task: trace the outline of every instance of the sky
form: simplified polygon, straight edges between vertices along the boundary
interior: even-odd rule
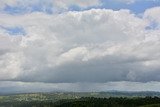
[[[160,91],[160,0],[0,0],[0,93],[29,92],[73,91],[78,92],[109,91],[113,90],[124,91]]]

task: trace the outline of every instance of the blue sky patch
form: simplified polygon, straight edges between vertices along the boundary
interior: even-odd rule
[[[12,15],[23,14],[35,12],[43,12],[48,14],[52,14],[52,5],[51,4],[45,5],[41,4],[43,3],[39,3],[37,4],[31,5],[27,7],[28,6],[20,6],[22,5],[18,6],[19,5],[12,6],[6,5],[4,9],[3,10],[5,13],[12,14]]]
[[[159,24],[158,23],[153,21],[154,22],[150,23],[151,24],[144,29],[148,30],[153,30],[157,29]]]
[[[117,10],[124,9],[128,9],[132,11],[134,13],[143,13],[146,9],[158,6],[160,6],[160,0],[158,1],[145,0],[141,0],[137,1],[134,3],[128,4],[123,2],[119,2],[112,0],[102,0],[102,4],[101,8],[110,9]]]
[[[13,6],[15,7],[7,5],[6,5],[3,11],[9,14],[23,14],[27,12],[29,11],[24,7],[18,6]]]
[[[81,8],[75,5],[73,5],[69,7],[69,10],[72,11],[80,11],[81,9]]]
[[[12,36],[21,35],[25,36],[26,34],[25,30],[21,27],[5,27],[1,26],[2,29],[6,30],[7,33]]]

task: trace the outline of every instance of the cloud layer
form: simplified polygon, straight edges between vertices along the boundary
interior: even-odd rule
[[[5,93],[24,93],[43,92],[54,92],[52,91],[59,92],[90,92],[90,91],[94,92],[103,91],[103,92],[108,91],[118,90],[121,91],[159,91],[160,89],[160,83],[158,82],[149,82],[145,83],[133,82],[125,82],[127,81],[116,82],[98,83],[42,83],[34,82],[36,83],[16,82],[12,82],[6,81],[4,82],[0,82],[0,92],[4,94]]]
[[[158,14],[160,10],[159,6],[145,11],[142,17],[137,16],[128,10],[122,10],[116,11],[105,9],[94,9],[78,12],[68,12],[56,15],[51,15],[37,12],[15,16],[7,14],[0,14],[0,24],[4,27],[20,27],[24,29],[26,33],[25,35],[13,36],[4,29],[0,28],[0,80],[7,81],[39,82],[58,83],[75,83],[77,82],[82,83],[84,82],[101,83],[120,81],[148,82],[153,81],[160,81],[160,31],[159,27],[160,23]],[[82,7],[86,6],[82,3],[80,3]]]

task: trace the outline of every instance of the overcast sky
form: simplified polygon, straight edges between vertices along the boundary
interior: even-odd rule
[[[0,0],[0,93],[9,92],[23,92],[56,91],[106,91],[110,90],[131,91],[160,91],[160,0]]]

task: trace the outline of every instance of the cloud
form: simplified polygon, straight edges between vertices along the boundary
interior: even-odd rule
[[[117,82],[97,83],[38,83],[40,82],[33,83],[19,82],[5,81],[1,81],[0,84],[0,94],[11,93],[21,93],[46,92],[54,92],[52,91],[59,92],[88,92],[92,91],[93,92],[102,91],[106,92],[107,91],[112,91],[116,89],[116,90],[123,91],[159,91],[160,89],[160,82],[149,82],[145,83],[135,82],[129,82],[125,81]]]
[[[101,4],[100,0],[86,0],[88,1],[84,0],[66,0],[68,1],[64,0],[56,0],[52,2],[57,5],[59,7],[67,8],[71,6],[78,6],[82,8],[92,7],[93,6],[97,6]]]
[[[119,2],[129,5],[132,4],[139,2],[155,2],[155,3],[160,1],[156,0],[114,0],[112,1]]]
[[[4,35],[0,35],[0,72],[1,70],[0,74],[0,78],[1,80],[5,79],[9,79],[14,78],[18,75],[15,75],[18,73],[19,69],[19,61],[17,61],[18,59],[18,57],[16,53],[20,52],[19,51],[19,47],[18,46],[20,42],[21,38],[19,37],[13,37],[15,38],[2,34]],[[15,72],[12,71],[17,71]]]
[[[26,0],[0,0],[1,4],[0,5],[0,9],[8,13],[13,14],[20,14],[29,13],[37,11],[39,11],[47,13],[54,13],[66,11],[70,9],[70,8],[75,6],[76,7],[82,9],[86,9],[86,8],[99,6],[101,5],[101,1],[99,0],[86,0],[88,1],[84,0],[34,0],[30,1]]]
[[[25,36],[12,36],[1,29],[1,37],[4,45],[0,46],[0,50],[3,50],[0,55],[0,80],[7,81],[39,82],[54,83],[83,83],[87,82],[94,83],[104,83],[114,81],[151,82],[149,81],[160,81],[159,73],[160,67],[159,51],[160,47],[159,36],[160,38],[160,31],[156,29],[149,30],[145,28],[152,22],[146,16],[156,17],[157,14],[151,14],[147,11],[155,11],[153,8],[146,11],[144,14],[143,18],[138,17],[128,10],[122,10],[116,11],[104,9],[93,9],[80,12],[68,12],[57,15],[51,15],[37,12],[16,16],[5,14],[0,14],[0,24],[9,27],[17,27],[19,26],[25,30],[26,34]]]
[[[160,7],[155,7],[151,9],[147,9],[144,14],[144,18],[147,19],[150,23],[150,25],[153,25],[154,23],[155,28],[160,28],[160,16],[157,14],[160,14]]]

